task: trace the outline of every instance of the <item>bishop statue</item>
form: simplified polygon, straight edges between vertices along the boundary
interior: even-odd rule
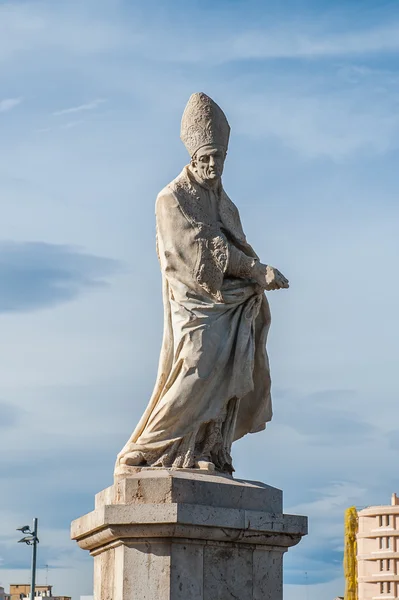
[[[142,418],[116,460],[115,478],[124,477],[141,467],[200,469],[230,474],[234,471],[231,454],[232,443],[247,434],[261,431],[272,417],[270,388],[271,384],[266,344],[270,321],[269,305],[264,292],[289,287],[288,280],[277,269],[261,262],[244,234],[238,210],[223,188],[222,175],[228,147],[230,127],[222,109],[205,93],[195,93],[189,99],[182,118],[181,138],[190,155],[190,161],[180,174],[159,193],[156,203],[157,250],[163,281],[164,331],[157,378],[152,396]]]

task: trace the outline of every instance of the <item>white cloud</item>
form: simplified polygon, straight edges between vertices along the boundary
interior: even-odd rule
[[[10,98],[6,99],[0,100],[0,113],[5,112],[7,112],[13,109],[17,106],[22,103],[22,98]]]
[[[54,116],[59,116],[94,110],[107,100],[100,98],[87,103],[65,109],[59,110],[53,113]]]

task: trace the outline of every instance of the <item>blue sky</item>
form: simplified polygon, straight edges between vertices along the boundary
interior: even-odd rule
[[[0,2],[0,317],[3,343],[0,347],[0,585],[28,579],[29,549],[16,544],[16,528],[38,515],[41,528],[39,566],[49,565],[49,578],[59,594],[91,594],[91,560],[69,540],[69,522],[92,508],[94,494],[111,483],[114,460],[147,403],[155,378],[162,328],[160,277],[155,251],[154,204],[157,193],[188,161],[179,137],[180,115],[191,92],[206,91],[224,108],[233,130],[224,179],[226,190],[239,207],[247,236],[264,261],[279,267],[292,283],[289,292],[269,294],[273,318],[269,347],[272,368],[275,417],[265,433],[249,436],[235,445],[234,454],[238,477],[261,480],[284,490],[286,511],[310,515],[310,536],[285,557],[285,600],[328,600],[342,593],[343,510],[349,506],[388,502],[392,491],[399,491],[395,459],[399,447],[397,390],[399,285],[396,277],[398,252],[399,48],[399,2],[337,2],[229,0],[207,1],[70,0],[66,2]]]

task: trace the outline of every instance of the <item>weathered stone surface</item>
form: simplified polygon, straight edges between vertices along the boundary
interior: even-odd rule
[[[262,484],[235,480],[221,476],[161,471],[136,474],[132,480],[121,481],[97,496],[97,509],[72,523],[72,536],[81,547],[90,551],[95,561],[95,600],[225,600],[237,598],[241,600],[282,600],[282,556],[288,548],[298,543],[307,532],[307,518],[283,514],[281,507],[281,492]]]
[[[173,543],[171,550],[171,566],[170,589],[170,598],[174,600],[196,600],[203,598],[204,590],[204,553],[205,543],[191,543],[186,541],[181,543]]]
[[[281,559],[281,553],[280,549],[277,550],[261,548],[257,548],[253,554],[253,600],[282,600],[283,596],[283,563]]]
[[[101,598],[101,600],[113,600],[114,594],[114,581],[115,571],[114,567],[115,563],[115,549],[111,549],[107,552],[101,553],[96,561],[94,561],[94,594],[96,598]]]
[[[253,567],[252,563],[253,559],[253,551],[251,547],[232,545],[207,545],[205,549],[204,564],[204,589],[203,600],[228,599],[253,600],[253,582],[252,575]]]
[[[144,504],[149,502],[163,504],[178,503],[221,506],[228,508],[240,508],[278,513],[282,513],[282,491],[262,483],[238,480],[218,474],[203,474],[199,471],[194,471],[159,469],[149,469],[139,471],[127,479],[122,480],[96,495],[95,508],[110,504]]]
[[[152,600],[156,598],[169,600],[170,596],[170,568],[171,562],[170,543],[149,540],[144,542],[137,542],[119,546],[116,551],[119,556],[118,574],[115,583],[115,600]]]

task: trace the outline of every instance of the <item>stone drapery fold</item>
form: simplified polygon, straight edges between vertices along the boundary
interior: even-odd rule
[[[141,451],[148,465],[161,466],[190,467],[205,454],[222,471],[232,471],[230,452],[231,443],[247,433],[260,431],[271,418],[270,378],[266,342],[270,321],[269,307],[263,291],[250,277],[250,267],[258,258],[244,236],[238,211],[221,186],[217,191],[217,222],[211,209],[210,192],[197,183],[187,166],[180,175],[159,194],[156,205],[157,233],[157,247],[163,279],[164,335],[157,380],[151,400],[136,429],[120,454],[118,460],[128,452]]]

